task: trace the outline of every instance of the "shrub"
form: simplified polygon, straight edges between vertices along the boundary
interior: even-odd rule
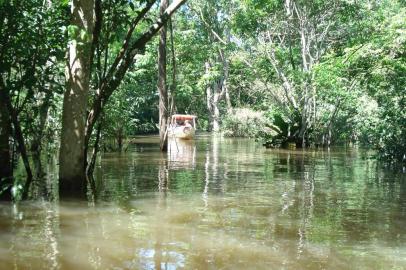
[[[271,124],[269,120],[265,117],[263,112],[255,111],[251,109],[245,108],[235,108],[232,113],[227,115],[223,120],[222,125],[222,131],[224,136],[231,137],[241,137],[258,138],[261,134],[268,133],[272,132],[269,127]]]

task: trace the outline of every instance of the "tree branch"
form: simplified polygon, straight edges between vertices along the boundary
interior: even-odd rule
[[[130,46],[127,37],[123,47],[129,48],[119,53],[117,62],[110,68],[105,80],[102,84],[99,90],[99,94],[95,99],[92,106],[92,109],[88,116],[86,128],[86,134],[85,143],[87,146],[95,123],[112,93],[117,89],[128,69],[133,62],[136,54],[144,52],[146,43],[152,38],[169,19],[172,14],[183,4],[187,1],[185,0],[174,0],[173,2],[148,30],[143,34],[134,42]],[[142,18],[137,15],[136,22],[140,21]],[[129,32],[132,33],[130,28]],[[145,16],[146,10],[144,14]]]
[[[107,74],[103,80],[105,82],[110,79],[116,70],[117,67],[120,62],[121,61],[128,50],[132,35],[136,27],[146,14],[151,8],[156,1],[157,0],[148,0],[146,5],[138,14],[133,20],[130,24],[130,28],[128,30],[122,46],[113,63],[109,69],[107,73]]]
[[[94,6],[95,12],[95,23],[92,36],[92,41],[90,53],[90,64],[92,68],[93,62],[94,54],[98,43],[101,31],[103,18],[102,17],[102,9],[101,0],[95,0],[95,8]]]

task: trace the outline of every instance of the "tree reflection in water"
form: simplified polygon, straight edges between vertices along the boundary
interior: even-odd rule
[[[157,141],[148,138],[127,153],[110,153],[102,156],[96,170],[101,197],[96,205],[76,201],[59,203],[29,202],[14,206],[2,204],[0,208],[0,269],[174,269],[322,269],[347,269],[352,265],[366,269],[406,268],[406,257],[404,225],[406,221],[406,176],[378,166],[370,154],[359,149],[305,150],[267,150],[250,140],[215,138],[209,136],[181,145],[179,152],[164,155],[158,150]],[[181,150],[186,156],[178,155]]]

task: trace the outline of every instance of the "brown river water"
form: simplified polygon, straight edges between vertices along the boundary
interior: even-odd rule
[[[0,269],[258,269],[406,269],[406,174],[379,167],[371,152],[355,148],[334,148],[330,150],[284,150],[266,149],[251,140],[202,136],[193,141],[171,143],[169,155],[160,154],[157,137],[139,137],[126,153],[104,153],[97,163],[96,176],[100,197],[99,203],[45,201],[25,202],[17,204],[0,203]],[[48,173],[50,179],[55,179],[55,170],[50,166]]]

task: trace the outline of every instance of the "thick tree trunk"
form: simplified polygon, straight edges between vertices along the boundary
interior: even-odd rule
[[[167,32],[165,24],[160,30],[159,33],[160,34],[158,54],[158,80],[159,102],[159,127],[160,143],[160,147],[161,151],[167,151],[167,144],[168,140],[167,131],[168,109],[168,95],[166,83],[166,48]],[[160,9],[160,15],[163,15],[168,6],[168,0],[161,0]]]
[[[72,25],[77,28],[76,34],[69,43],[67,67],[66,68],[66,90],[64,95],[62,121],[61,143],[59,161],[59,175],[60,197],[86,197],[86,185],[85,164],[86,160],[85,151],[85,121],[87,114],[87,101],[89,89],[90,73],[90,56],[94,23],[94,0],[81,1],[79,0],[73,0],[71,4],[72,21]]]
[[[10,117],[5,100],[3,99],[3,95],[6,90],[1,87],[0,90],[0,188],[7,187],[0,195],[0,200],[11,200],[12,174],[12,170],[11,153],[9,140],[11,135],[11,130]]]

